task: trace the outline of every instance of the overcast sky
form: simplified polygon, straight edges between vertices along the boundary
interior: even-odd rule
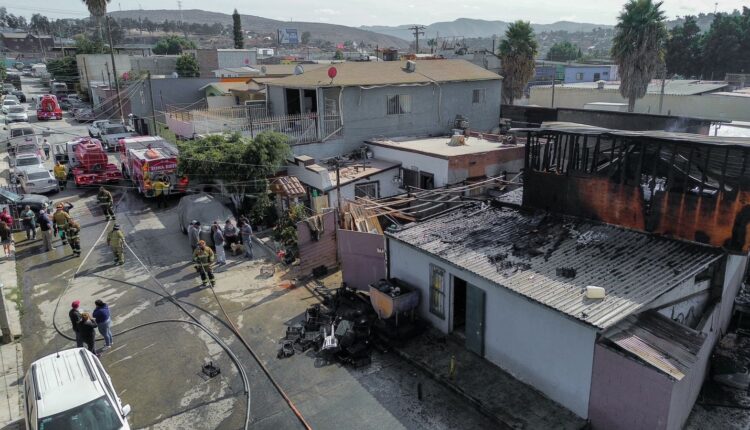
[[[257,1],[217,0],[182,0],[182,9],[203,9],[231,13],[235,7],[242,13],[280,20],[327,22],[352,26],[370,25],[428,24],[440,21],[451,21],[459,17],[510,21],[521,19],[537,23],[549,23],[562,20],[603,24],[614,24],[624,0],[599,0],[588,2],[573,2],[557,0],[466,0],[459,2],[452,0],[331,0],[326,1],[294,0]],[[80,18],[88,15],[82,0],[60,0],[23,3],[17,0],[0,2],[11,13],[28,16],[37,12],[56,18]],[[713,12],[715,5],[714,0],[665,0],[663,7],[670,19],[681,15]],[[177,0],[112,0],[108,10],[139,9],[141,4],[147,9],[177,9]],[[718,2],[718,10],[728,12],[742,7],[747,1],[727,0]]]

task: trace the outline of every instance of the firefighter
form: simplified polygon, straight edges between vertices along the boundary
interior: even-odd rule
[[[67,172],[65,166],[61,164],[58,160],[53,169],[54,171],[54,175],[56,179],[61,190],[63,190],[66,188],[67,180]]]
[[[114,256],[114,265],[120,265],[124,264],[124,245],[125,239],[124,235],[121,230],[119,224],[114,224],[113,228],[110,232],[107,237],[107,243],[111,248],[113,252]]]
[[[97,197],[100,206],[101,206],[104,213],[107,221],[116,219],[114,210],[113,196],[103,185],[99,190]]]
[[[53,221],[56,228],[57,233],[60,237],[63,245],[67,245],[66,233],[69,224],[72,219],[72,217],[64,210],[64,206],[61,202],[56,205],[56,210],[53,216]]]
[[[67,232],[66,232],[74,257],[78,257],[81,255],[80,240],[79,236],[81,228],[79,223],[75,220],[71,219],[68,224]]]
[[[166,202],[167,192],[169,187],[169,183],[165,179],[161,178],[157,178],[153,183],[154,196],[156,200],[157,204],[157,209],[162,207],[166,208]]]
[[[214,252],[206,244],[205,240],[200,240],[193,254],[193,260],[196,264],[196,269],[200,275],[202,283],[201,286],[206,286],[206,279],[208,279],[212,286],[215,284],[215,281],[211,266],[214,260]]]

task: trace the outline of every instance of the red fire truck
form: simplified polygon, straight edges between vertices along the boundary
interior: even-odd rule
[[[176,147],[160,137],[152,136],[139,136],[141,137],[124,138],[119,140],[118,147],[121,153],[122,169],[124,175],[132,181],[144,197],[154,197],[153,182],[160,179],[169,184],[164,193],[169,194],[186,193],[189,179],[185,176],[179,177],[177,173],[177,168],[179,151]]]
[[[62,110],[55,95],[46,94],[48,95],[43,95],[39,102],[37,109],[37,119],[41,121],[42,120],[46,120],[55,119],[62,120],[63,115]]]
[[[72,169],[72,173],[74,180],[76,186],[82,186],[93,185],[116,182],[122,179],[122,174],[115,164],[109,163],[107,155],[98,139],[88,138],[80,138],[75,146],[75,158],[76,164]]]

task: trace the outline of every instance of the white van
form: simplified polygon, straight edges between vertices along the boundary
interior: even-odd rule
[[[24,379],[26,428],[30,430],[65,429],[130,430],[126,417],[130,411],[130,405],[123,406],[112,385],[110,378],[96,356],[84,348],[73,348],[49,355],[32,363]]]

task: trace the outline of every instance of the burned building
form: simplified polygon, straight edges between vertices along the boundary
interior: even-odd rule
[[[386,233],[387,273],[421,291],[420,315],[439,330],[462,338],[467,347],[592,423],[594,428],[620,429],[682,428],[705,378],[711,350],[730,322],[733,302],[745,273],[748,252],[746,155],[750,142],[662,132],[625,132],[568,124],[549,124],[541,129],[520,130],[526,142],[522,209],[504,207],[505,203],[467,204],[429,220]]]

